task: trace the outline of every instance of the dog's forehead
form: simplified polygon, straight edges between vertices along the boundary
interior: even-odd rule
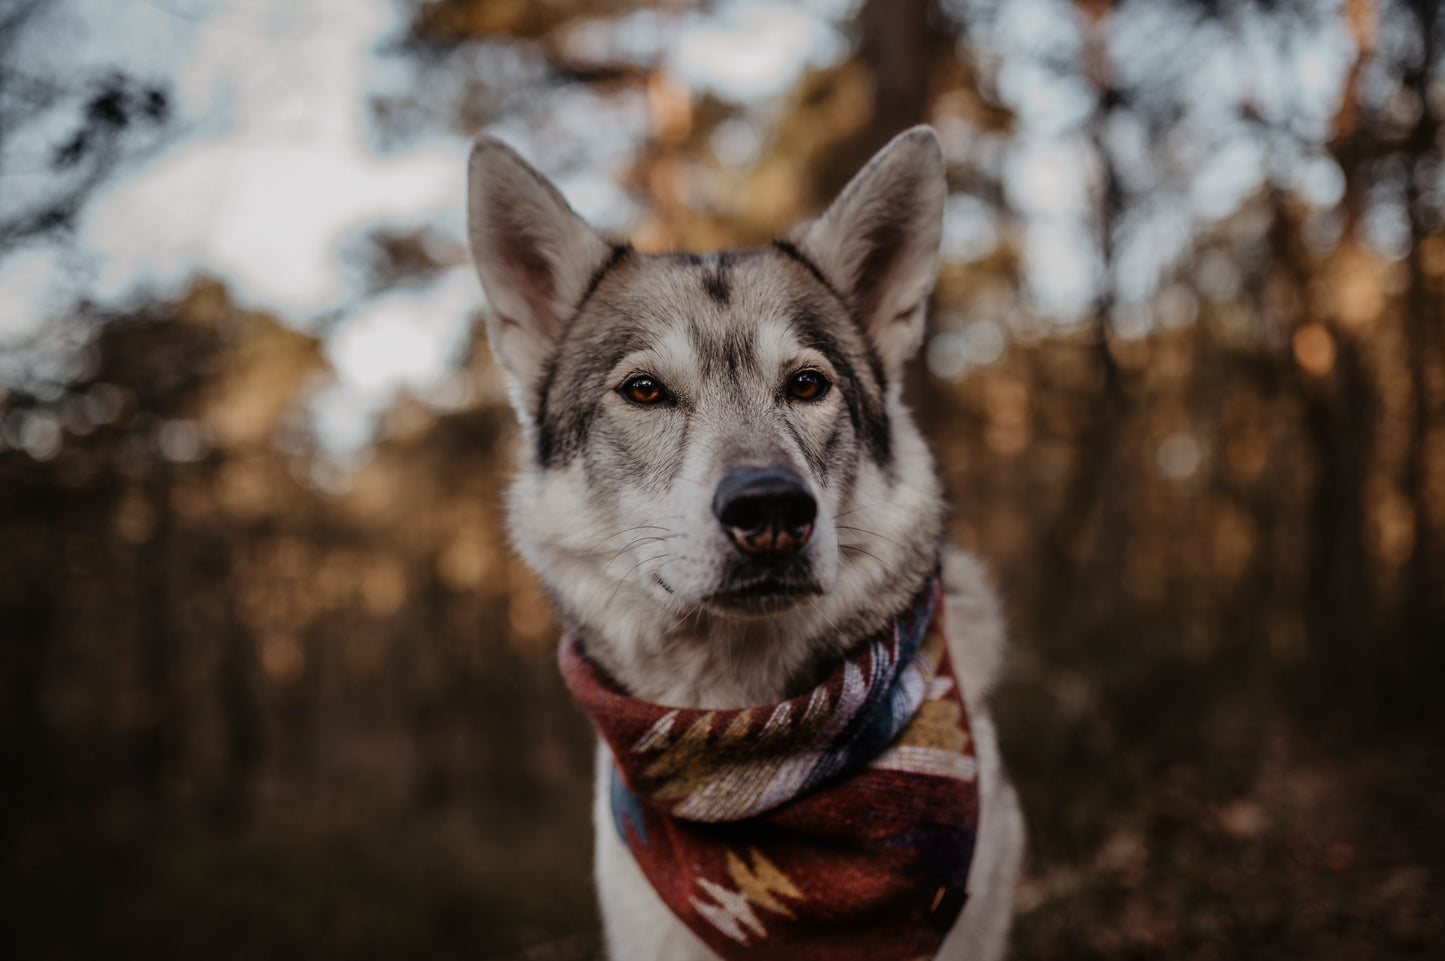
[[[602,278],[574,334],[595,344],[608,343],[607,354],[619,360],[628,353],[657,350],[698,363],[723,362],[731,364],[792,351],[808,341],[808,331],[825,323],[837,339],[848,342],[858,336],[841,303],[831,291],[808,272],[770,248],[754,250],[698,254],[637,255],[629,265]]]

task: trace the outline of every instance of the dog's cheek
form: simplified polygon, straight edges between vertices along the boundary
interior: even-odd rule
[[[593,430],[583,453],[586,470],[597,497],[605,503],[616,503],[628,492],[642,490],[655,499],[665,497],[681,464],[685,424],[676,410],[609,410],[604,406],[594,420]]]
[[[833,517],[840,517],[851,499],[857,482],[862,449],[846,410],[840,405],[833,416],[820,425],[813,434],[808,452],[808,462],[819,492],[828,503]]]
[[[641,475],[645,489],[654,497],[660,499],[668,497],[685,468],[690,430],[690,419],[685,411],[672,410],[650,419],[641,426],[639,442],[630,453],[630,458]]]

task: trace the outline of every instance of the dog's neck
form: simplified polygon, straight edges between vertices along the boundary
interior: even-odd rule
[[[619,638],[614,630],[578,627],[587,650],[632,696],[656,703],[707,709],[726,709],[775,702],[785,698],[803,675],[815,672],[817,648],[831,649],[837,646],[824,637],[804,642],[796,636],[788,637],[785,621],[801,628],[797,618],[757,618],[753,623],[723,620],[702,615],[666,636]]]

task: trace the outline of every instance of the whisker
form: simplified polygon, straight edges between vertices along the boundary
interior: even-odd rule
[[[620,530],[602,539],[592,546],[589,551],[595,551],[608,541],[625,534],[645,529],[667,530],[667,528],[659,525],[644,524]]]
[[[648,558],[644,558],[627,571],[618,581],[605,606],[610,606],[615,599],[616,595],[620,588],[629,576],[640,567],[648,562],[666,557],[671,556],[668,551]]]
[[[887,506],[891,506],[892,502],[888,500],[877,502],[872,504],[859,506],[840,513],[835,517],[839,518],[847,516],[851,514],[866,510],[871,510],[880,507]]]
[[[612,564],[625,552],[634,546],[643,543],[655,541],[662,541],[668,539],[667,537],[653,535],[637,538],[625,545],[615,553],[603,568],[604,575]]]
[[[892,565],[889,564],[872,552],[854,545],[847,545],[839,543],[840,550],[851,550],[868,556],[872,558],[896,576],[903,577],[902,572]]]
[[[809,603],[816,612],[834,631],[838,636],[842,637],[844,633],[841,628],[827,613],[822,607],[817,598],[809,596],[807,599]]]
[[[903,544],[878,532],[871,530],[847,525],[835,524],[836,528],[842,530],[849,530],[879,538],[893,544],[903,550],[907,549]]]

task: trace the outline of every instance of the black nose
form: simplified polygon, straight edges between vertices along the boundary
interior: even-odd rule
[[[810,537],[816,513],[816,504],[805,483],[794,471],[780,467],[759,468],[749,467],[732,471],[720,482],[713,501],[713,511],[735,544],[746,553],[771,557],[779,557],[799,551]]]

